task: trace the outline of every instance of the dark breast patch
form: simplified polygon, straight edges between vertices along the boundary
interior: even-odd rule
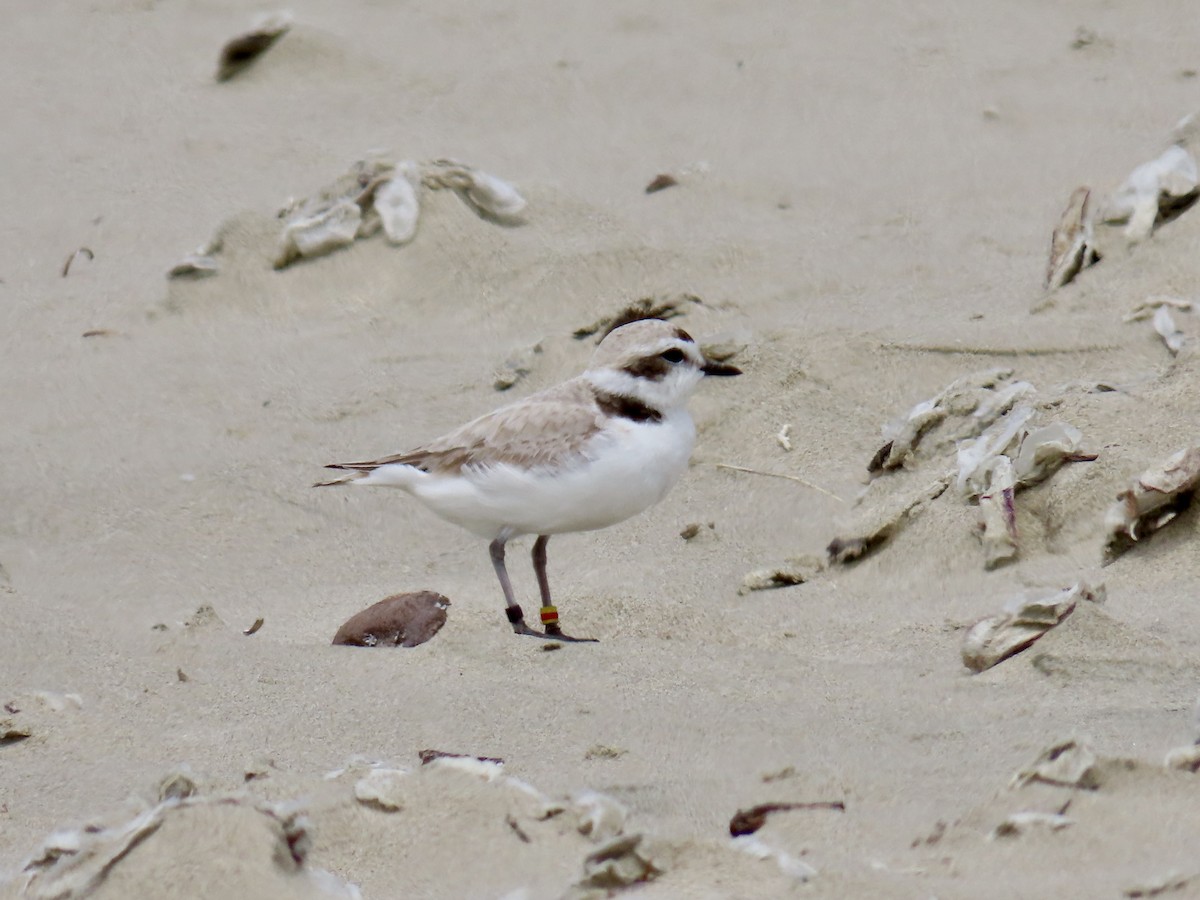
[[[596,401],[602,412],[611,416],[628,419],[635,422],[651,422],[658,423],[662,421],[662,413],[655,409],[634,398],[605,392],[597,392]]]

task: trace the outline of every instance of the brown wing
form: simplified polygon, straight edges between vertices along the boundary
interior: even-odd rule
[[[600,430],[604,418],[589,387],[576,379],[478,418],[420,448],[371,461],[335,465],[331,468],[368,471],[390,464],[409,465],[427,472],[453,473],[469,466],[485,467],[502,463],[525,467],[554,466],[580,456],[587,441]]]

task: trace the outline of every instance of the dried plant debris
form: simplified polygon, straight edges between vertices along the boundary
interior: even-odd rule
[[[667,320],[686,314],[690,305],[704,303],[699,297],[686,293],[672,295],[642,298],[629,304],[611,315],[605,316],[586,326],[580,327],[573,332],[573,337],[578,341],[595,335],[597,343],[617,328],[635,321],[653,318]]]
[[[1059,742],[1046,749],[1032,763],[1015,774],[1010,787],[1023,787],[1035,781],[1053,785],[1093,790],[1100,787],[1103,780],[1097,756],[1087,745],[1076,739],[1068,739]]]
[[[1153,316],[1153,327],[1162,340],[1169,351],[1173,356],[1178,354],[1183,348],[1185,341],[1185,337],[1183,333],[1178,327],[1170,310],[1167,306],[1163,305],[1156,310]]]
[[[253,23],[250,30],[233,38],[224,45],[221,52],[215,77],[218,82],[223,82],[241,73],[290,30],[293,23],[293,15],[286,10],[263,15]]]
[[[1145,471],[1134,480],[1130,487],[1118,494],[1116,501],[1107,511],[1104,524],[1106,538],[1104,552],[1107,561],[1114,559],[1170,522],[1189,506],[1200,481],[1200,445],[1180,450],[1161,464]]]
[[[446,622],[449,599],[431,590],[391,595],[353,616],[340,627],[332,641],[334,645],[369,647],[415,647],[428,641],[438,633]]]
[[[66,278],[74,261],[81,256],[89,261],[94,259],[94,253],[89,247],[80,247],[68,256],[61,270],[61,277]]]
[[[1011,814],[998,824],[988,836],[992,839],[1014,837],[1034,831],[1059,831],[1073,825],[1075,821],[1059,813],[1035,811],[1022,811]]]
[[[1072,194],[1052,235],[1050,255],[1045,281],[1046,289],[1053,290],[1070,282],[1083,270],[1099,260],[1099,256],[1095,248],[1089,205],[1091,191],[1087,186],[1077,188]]]
[[[1144,898],[1155,897],[1180,891],[1195,880],[1200,879],[1200,871],[1187,874],[1172,872],[1165,875],[1154,878],[1146,882],[1123,889],[1123,896],[1130,898]]]
[[[744,577],[738,593],[743,595],[750,592],[772,589],[803,584],[813,579],[824,567],[822,560],[812,556],[800,556],[786,561],[780,566],[753,570]]]
[[[942,495],[949,485],[951,479],[947,476],[887,502],[863,514],[858,523],[843,531],[842,536],[836,537],[829,544],[826,551],[830,564],[845,564],[856,560],[877,549],[904,527],[908,521],[920,514],[928,504]]]
[[[975,673],[984,671],[1028,648],[1047,632],[1070,616],[1080,601],[1102,602],[1104,598],[1103,584],[1093,589],[1083,582],[1049,595],[1030,596],[1027,592],[1010,600],[1001,614],[980,620],[967,631],[961,652],[964,665]]]
[[[845,812],[845,804],[841,801],[818,801],[814,802],[789,802],[761,804],[748,809],[740,810],[731,818],[729,825],[730,836],[737,837],[755,833],[765,825],[769,815],[777,812],[803,810],[827,810]]]

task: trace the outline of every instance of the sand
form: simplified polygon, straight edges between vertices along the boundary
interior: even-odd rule
[[[1111,189],[1197,107],[1200,28],[1190,4],[720,3],[597,4],[295,3],[296,27],[249,70],[222,85],[212,79],[220,44],[249,24],[242,4],[54,0],[7,11],[1,32],[0,227],[0,697],[29,738],[0,744],[0,876],[14,877],[54,829],[125,818],[153,803],[159,778],[186,763],[209,798],[235,791],[305,807],[313,841],[304,864],[359,886],[364,897],[559,897],[581,878],[595,844],[564,813],[541,822],[511,784],[414,770],[401,811],[367,808],[353,798],[365,765],[326,781],[352,758],[417,769],[422,748],[504,758],[506,773],[556,801],[590,788],[619,800],[663,871],[638,897],[1102,897],[1196,871],[1198,776],[1161,768],[1166,752],[1195,738],[1200,520],[1193,511],[1107,568],[1099,564],[1103,510],[1133,475],[1196,440],[1198,359],[1190,347],[1173,359],[1146,323],[1122,324],[1121,314],[1153,294],[1193,298],[1200,267],[1200,213],[1186,214],[1127,255],[1108,258],[1047,300],[1041,289],[1051,228],[1075,186]],[[743,336],[742,377],[705,385],[693,404],[699,435],[693,466],[666,501],[624,525],[550,543],[550,570],[565,628],[602,641],[553,651],[508,633],[485,546],[397,493],[309,490],[325,462],[406,450],[499,403],[578,373],[593,346],[571,332],[637,298],[684,293],[703,299],[679,322],[696,333]],[[985,572],[970,505],[947,493],[873,556],[787,589],[738,595],[746,571],[822,550],[850,516],[884,424],[961,375],[1001,365],[1033,384],[1099,453],[1023,495],[1023,549],[1016,563]],[[526,226],[506,229],[474,217],[448,192],[432,197],[412,245],[396,249],[377,238],[277,273],[268,262],[282,202],[312,193],[374,147],[415,159],[456,156],[516,183],[529,201]],[[314,887],[271,855],[281,838],[243,805],[184,808],[115,865],[95,896],[309,896]],[[973,677],[959,659],[963,628],[1029,587],[1061,588],[1081,578],[1106,584],[1106,604],[1062,624],[1031,651]],[[380,650],[328,646],[343,620],[391,593],[426,589],[451,597],[447,626],[420,648]],[[1011,776],[1053,741],[1081,737],[1114,772],[1097,791],[1009,786]],[[731,847],[727,822],[739,809],[771,801],[844,801],[845,810],[775,813],[757,837],[815,870],[807,882]],[[164,271],[221,227],[228,237],[219,276],[168,283]],[[1009,812],[1062,808],[1074,825],[1041,836],[988,839]],[[492,388],[495,368],[539,341],[531,373],[505,395]],[[535,590],[525,542],[513,542],[511,572],[523,597]],[[717,462],[797,475],[843,500],[779,479],[717,469]],[[938,475],[936,461],[890,477],[895,490]],[[650,196],[642,188],[663,171],[682,183]],[[689,542],[678,533],[695,522],[714,524]],[[184,625],[206,603],[217,618]],[[1064,385],[1117,384],[1104,394]],[[790,423],[792,452],[774,437]],[[1195,342],[1194,315],[1176,317]]]

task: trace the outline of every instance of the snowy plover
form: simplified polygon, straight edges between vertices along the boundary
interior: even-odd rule
[[[515,633],[577,641],[561,632],[546,573],[546,546],[551,535],[604,528],[631,517],[661,500],[686,468],[696,433],[685,403],[704,375],[740,375],[736,367],[707,360],[686,331],[662,320],[648,319],[618,327],[602,340],[584,374],[478,418],[416,450],[369,461],[326,466],[350,471],[350,475],[317,486],[349,483],[397,487],[409,492],[439,516],[489,540],[492,563],[504,593],[507,617]],[[505,567],[505,542],[524,534],[537,534],[531,555],[541,594],[543,633],[526,624]]]

